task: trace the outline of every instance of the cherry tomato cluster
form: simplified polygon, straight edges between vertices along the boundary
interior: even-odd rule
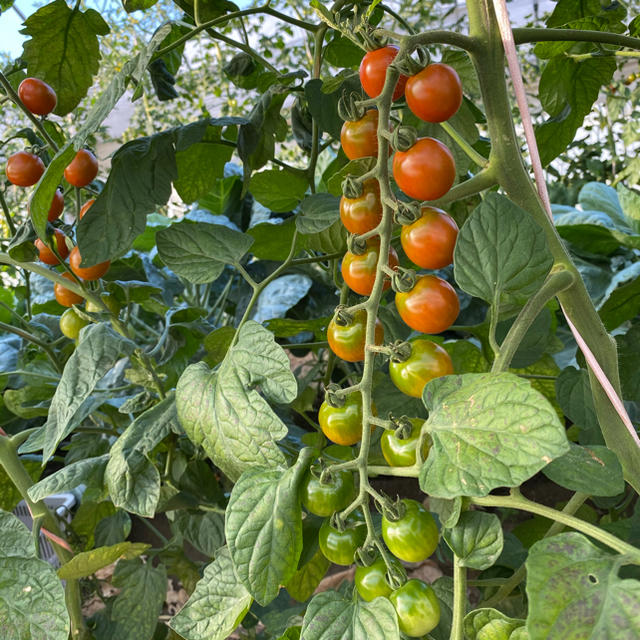
[[[89,267],[81,267],[82,259],[77,246],[70,247],[71,242],[60,229],[56,228],[48,244],[39,238],[35,242],[41,262],[51,266],[59,265],[69,257],[69,268],[77,277],[87,281],[99,280],[106,273],[110,265],[108,261]],[[8,158],[5,170],[8,180],[16,186],[29,187],[37,183],[45,172],[45,164],[37,153],[23,150],[15,153]],[[18,87],[18,96],[23,104],[31,113],[44,117],[53,111],[57,102],[56,92],[48,84],[37,78],[26,78]],[[80,149],[64,171],[64,178],[71,185],[78,188],[86,187],[94,180],[98,172],[98,162],[94,154],[88,149]],[[71,309],[60,318],[60,326],[64,335],[76,339],[81,327],[88,323]],[[81,302],[84,298],[60,284],[55,283],[54,288],[55,299],[63,306],[70,307]],[[60,188],[55,191],[47,217],[48,222],[53,223],[61,216],[64,208],[64,194]],[[79,213],[80,220],[94,201],[93,199],[85,203]],[[66,272],[61,275],[73,282],[73,276]]]

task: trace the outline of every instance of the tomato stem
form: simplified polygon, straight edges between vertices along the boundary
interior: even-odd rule
[[[466,568],[461,564],[461,560],[454,552],[453,559],[453,578],[454,582],[453,603],[453,614],[450,640],[464,640],[464,632],[463,625],[467,607],[466,584],[467,579]]]

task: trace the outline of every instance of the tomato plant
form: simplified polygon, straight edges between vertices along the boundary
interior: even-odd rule
[[[45,167],[43,161],[36,155],[32,153],[24,151],[19,151],[9,157],[5,168],[5,172],[8,179],[12,184],[23,187],[33,186],[37,182],[45,171]]]
[[[360,310],[355,313],[351,322],[343,325],[336,321],[336,317],[332,319],[327,329],[327,340],[332,351],[341,359],[350,362],[358,362],[364,360],[365,353],[366,311]],[[379,345],[383,343],[384,339],[384,329],[382,324],[379,319],[376,319],[375,328],[375,344]]]
[[[20,99],[23,103],[32,113],[43,116],[48,114],[55,109],[57,98],[55,91],[45,82],[37,78],[29,77],[24,79],[20,84],[18,88],[18,94]]]
[[[378,116],[377,110],[373,109],[368,109],[362,118],[354,121],[347,121],[343,124],[340,136],[340,142],[345,155],[351,160],[367,157],[377,156],[378,150],[378,140],[377,136]]]
[[[394,45],[387,45],[387,46],[367,52],[362,59],[359,69],[359,75],[362,86],[367,95],[372,98],[379,96],[383,88],[386,76],[387,69],[398,54],[398,47]],[[408,77],[401,75],[396,84],[393,94],[392,99],[397,100],[403,95]]]
[[[64,177],[67,182],[73,186],[78,187],[84,187],[91,183],[97,175],[99,165],[95,156],[89,149],[79,149],[71,162],[64,170]]]
[[[459,229],[453,218],[441,210],[433,207],[421,207],[421,217],[414,222],[402,227],[401,240],[403,250],[409,259],[415,264],[425,269],[439,269],[449,265],[453,262],[453,253]]]
[[[439,536],[438,529],[433,517],[419,502],[409,499],[402,499],[403,512],[397,520],[390,520],[384,515],[382,521],[382,536],[388,548],[398,559],[408,562],[420,562],[431,556],[437,547]]]
[[[372,291],[375,281],[379,257],[380,241],[375,238],[367,240],[366,248],[363,254],[356,254],[349,251],[345,253],[342,263],[341,269],[344,280],[351,290],[360,295],[370,295]],[[394,248],[390,246],[388,257],[388,263],[392,269],[398,265],[398,257]],[[390,280],[386,279],[383,285],[383,289],[388,289],[391,285]]]
[[[345,228],[350,232],[354,234],[362,234],[372,230],[379,224],[382,218],[382,205],[380,201],[380,190],[377,181],[373,180],[367,180],[362,186],[362,194],[354,198],[349,198],[343,195],[340,201],[340,218]]]
[[[405,92],[408,106],[413,113],[424,121],[435,123],[446,121],[456,113],[461,105],[463,96],[461,83],[458,74],[451,66],[440,63],[435,63],[427,66],[421,71],[407,80]]]
[[[55,254],[39,237],[34,243],[36,248],[38,249],[40,262],[50,265],[56,265],[60,263],[59,259]],[[60,230],[56,229],[54,233],[56,249],[60,257],[63,261],[69,254],[69,249],[66,242],[66,237]]]

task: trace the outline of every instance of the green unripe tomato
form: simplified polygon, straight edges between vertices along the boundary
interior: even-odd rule
[[[416,464],[416,449],[420,438],[421,430],[424,420],[417,418],[409,418],[412,426],[411,432],[408,438],[402,439],[398,438],[392,430],[385,430],[381,437],[380,443],[383,455],[388,464],[393,467],[399,467],[412,466]],[[426,460],[430,447],[429,440],[425,439],[422,446],[422,459]]]
[[[398,619],[400,631],[412,638],[419,638],[430,632],[438,625],[440,618],[440,604],[432,587],[417,579],[410,579],[403,586],[391,593],[389,599],[394,606]]]
[[[398,521],[391,521],[383,516],[382,521],[382,535],[385,543],[391,552],[399,559],[408,562],[420,562],[432,555],[438,545],[439,532],[434,518],[419,502],[409,499],[402,499],[405,509],[404,515]]]
[[[388,583],[386,577],[387,567],[382,557],[379,557],[370,565],[366,567],[359,566],[356,568],[354,581],[357,590],[362,599],[366,601],[370,601],[378,597],[387,597],[392,593],[392,588]]]
[[[347,507],[353,500],[356,494],[353,471],[344,471],[332,472],[328,483],[322,483],[310,470],[306,474],[301,487],[301,498],[303,506],[311,513],[323,517],[327,517]]]
[[[331,562],[338,565],[346,566],[351,565],[354,561],[354,557],[355,551],[365,542],[367,531],[366,527],[363,523],[353,520],[347,523],[347,528],[341,532],[331,526],[329,518],[323,522],[319,532],[319,546],[323,554]]]
[[[102,301],[109,310],[113,315],[118,316],[121,309],[121,305],[120,304],[115,297],[107,293],[105,293],[100,296]],[[96,313],[104,312],[104,309],[100,306],[94,303],[87,299],[85,306],[86,311]]]
[[[63,335],[73,340],[77,340],[81,329],[86,326],[89,322],[77,314],[73,308],[70,308],[65,311],[60,318],[59,325],[60,323],[60,329]]]

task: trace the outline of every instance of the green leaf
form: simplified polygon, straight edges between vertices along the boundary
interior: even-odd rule
[[[568,367],[562,371],[556,380],[555,387],[558,402],[565,416],[581,429],[580,443],[585,444],[604,444],[593,403],[588,374],[584,369],[577,370],[572,367]],[[637,369],[637,362],[634,367]]]
[[[305,234],[316,233],[328,228],[340,219],[339,204],[339,199],[327,193],[317,193],[306,197],[301,204],[300,209],[300,213],[296,218],[296,226],[299,232]]]
[[[479,347],[467,340],[455,340],[457,341],[447,342],[441,345],[447,352],[452,360],[454,371],[458,373],[480,373],[489,371],[490,367],[488,362]]]
[[[620,377],[622,389],[622,395],[624,399],[636,402],[640,402],[640,367],[637,366],[640,361],[640,324],[635,324],[623,335],[616,336],[616,341],[618,345],[620,372]]]
[[[174,520],[172,524],[172,529],[184,536],[186,540],[205,555],[213,558],[224,544],[224,516],[218,513],[208,511],[206,512],[193,512],[185,510],[176,512]]]
[[[602,183],[594,182],[587,182],[580,190],[578,197],[578,203],[584,211],[598,211],[603,212],[618,225],[624,228],[628,228],[629,222],[621,206],[618,194],[614,188]]]
[[[275,212],[287,212],[295,208],[303,198],[309,186],[307,177],[301,173],[291,171],[284,169],[268,169],[252,175],[249,185],[250,192],[260,204]]]
[[[503,538],[502,527],[497,515],[476,511],[467,511],[462,513],[456,525],[443,531],[443,538],[455,554],[459,557],[461,565],[472,569],[483,570],[492,566],[501,554],[503,546]]]
[[[320,232],[302,236],[302,243],[304,247],[310,250],[328,254],[347,251],[347,232],[339,219],[329,227]]]
[[[102,478],[109,456],[105,454],[100,456],[77,461],[62,468],[32,486],[28,490],[29,498],[35,502],[55,493],[59,493],[73,489],[81,484],[92,486],[102,484]]]
[[[58,576],[64,580],[81,578],[90,576],[98,570],[112,563],[121,558],[131,559],[136,557],[143,553],[150,548],[150,544],[126,542],[122,542],[111,546],[101,547],[88,551],[82,552],[76,555],[58,569]]]
[[[433,640],[449,640],[452,626],[453,608],[453,581],[449,576],[444,576],[431,583],[440,604],[440,621],[437,627],[429,634]]]
[[[184,607],[170,622],[171,628],[189,640],[225,640],[238,625],[247,613],[252,603],[251,596],[242,583],[236,576],[228,549],[224,548],[219,551],[215,560],[205,568],[204,576],[198,583],[194,592]]]
[[[264,260],[284,261],[288,257],[291,247],[295,230],[295,218],[292,217],[284,220],[277,218],[256,225],[247,230],[247,234],[254,238],[254,243],[251,248],[251,253],[257,258]]]
[[[276,318],[283,318],[287,312],[305,297],[313,285],[312,279],[304,274],[294,273],[281,276],[270,282],[260,293],[251,315],[252,320],[260,323]]]
[[[84,544],[82,548],[87,549],[93,548],[95,540],[95,534],[98,524],[104,519],[113,516],[117,511],[111,501],[92,502],[86,499],[81,502],[71,522],[71,527],[77,536],[84,539]]]
[[[285,586],[291,597],[300,602],[305,602],[313,593],[328,571],[330,563],[319,548],[310,561],[297,570],[293,576],[288,581]]]
[[[626,187],[621,183],[617,184],[616,189],[619,201],[623,211],[624,216],[630,226],[636,233],[640,233],[640,194]]]
[[[67,640],[70,632],[69,616],[66,608],[63,588],[52,566],[47,562],[36,557],[32,534],[14,515],[0,510],[0,577],[0,628],[3,632],[3,640]]]
[[[615,453],[604,446],[594,445],[587,447],[571,443],[569,452],[553,461],[543,469],[543,473],[555,483],[572,491],[581,492],[597,496],[616,496],[624,491],[624,479],[621,465]]]
[[[43,439],[43,460],[48,460],[59,444],[75,427],[87,415],[83,409],[93,410],[91,406],[83,403],[89,399],[97,384],[123,354],[130,355],[135,347],[132,342],[115,333],[107,323],[100,323],[84,328],[82,339],[66,363],[60,382],[52,399],[47,422],[36,435],[40,434]],[[29,438],[22,447],[21,451],[31,451]]]
[[[491,192],[473,212],[460,231],[454,253],[454,272],[456,281],[463,290],[492,304],[496,302],[500,305],[522,305],[539,289],[552,265],[553,259],[548,249],[544,233],[539,225],[532,220],[531,216],[503,196]]]
[[[158,232],[157,237],[158,254],[163,262],[177,274],[196,284],[208,283],[217,279],[221,274],[226,264],[236,264],[247,252],[253,242],[251,237],[222,225],[182,221]]]
[[[226,511],[225,532],[236,574],[256,601],[264,607],[277,596],[281,585],[287,582],[295,574],[302,548],[302,514],[298,493],[302,478],[311,458],[311,449],[305,449],[296,464],[287,470],[256,468],[245,471],[233,488]]]
[[[365,602],[344,596],[334,591],[328,591],[316,595],[309,604],[303,622],[301,636],[305,640],[370,640],[400,640],[397,618],[394,607],[388,599],[380,597],[370,602]]]
[[[465,637],[469,640],[512,640],[516,640],[516,636],[512,635],[516,629],[522,629],[526,621],[507,617],[503,612],[490,608],[481,608],[470,612],[464,617],[464,631]],[[522,640],[526,639],[525,635]]]
[[[11,511],[18,505],[22,498],[20,493],[13,482],[9,477],[3,467],[0,464],[0,510]],[[33,481],[37,482],[43,469],[39,462],[21,458],[22,464]]]
[[[553,460],[569,450],[564,427],[548,401],[526,381],[512,374],[497,374],[469,374],[439,378],[427,384],[423,392],[423,400],[429,412],[426,429],[434,441],[428,456],[420,471],[420,486],[424,492],[437,497],[452,498],[459,496],[484,496],[497,487],[510,487],[519,486]]]
[[[116,441],[111,448],[105,472],[105,480],[111,497],[115,505],[143,517],[153,517],[160,495],[160,477],[158,471],[147,456],[171,431],[179,432],[174,393],[170,393],[156,405],[138,416]]]
[[[312,79],[307,82],[304,89],[310,111],[321,132],[325,132],[335,139],[339,139],[343,122],[337,111],[338,102],[343,93],[357,92],[362,96],[362,91],[357,73],[353,73],[339,78],[337,87],[331,78],[325,81],[318,79]],[[329,93],[325,93],[324,88],[332,88]]]
[[[458,497],[451,499],[431,497],[429,499],[429,509],[432,513],[436,513],[442,526],[446,528],[451,528],[456,525],[462,512],[462,498]]]
[[[578,533],[563,533],[535,543],[530,550],[526,563],[527,579],[526,589],[529,602],[527,625],[531,640],[565,640],[569,638],[580,638],[586,640],[620,640],[640,637],[640,581],[618,578],[621,559],[597,548],[584,536]]]
[[[610,331],[618,327],[624,322],[637,316],[640,311],[640,263],[634,262],[614,275],[602,298],[597,306],[599,314],[606,328]]]
[[[95,9],[89,9],[84,12],[69,8],[64,0],[56,0],[39,9],[24,21],[25,28],[20,32],[31,37],[24,44],[23,58],[27,61],[27,74],[42,79],[56,89],[57,103],[54,113],[60,116],[70,113],[86,95],[89,88],[93,83],[93,76],[98,72],[100,56],[98,36],[109,34],[109,26]]]
[[[209,356],[208,361],[211,366],[215,366],[223,361],[230,347],[236,332],[235,328],[229,326],[225,326],[214,330],[204,338],[203,345]]]
[[[297,383],[291,372],[287,355],[275,342],[272,334],[257,323],[249,321],[240,330],[237,343],[230,349],[217,371],[212,371],[203,363],[191,365],[183,373],[178,383],[176,397],[179,419],[189,438],[197,445],[202,445],[210,458],[231,480],[237,480],[245,469],[255,466],[275,467],[284,465],[285,459],[275,442],[286,436],[287,428],[270,407],[267,400],[283,404],[292,402],[297,395]],[[261,392],[256,389],[259,384]]]
[[[327,179],[327,188],[330,194],[337,197],[342,195],[342,183],[347,176],[359,177],[370,171],[375,165],[376,159],[370,157],[366,158],[362,158],[350,161]]]

